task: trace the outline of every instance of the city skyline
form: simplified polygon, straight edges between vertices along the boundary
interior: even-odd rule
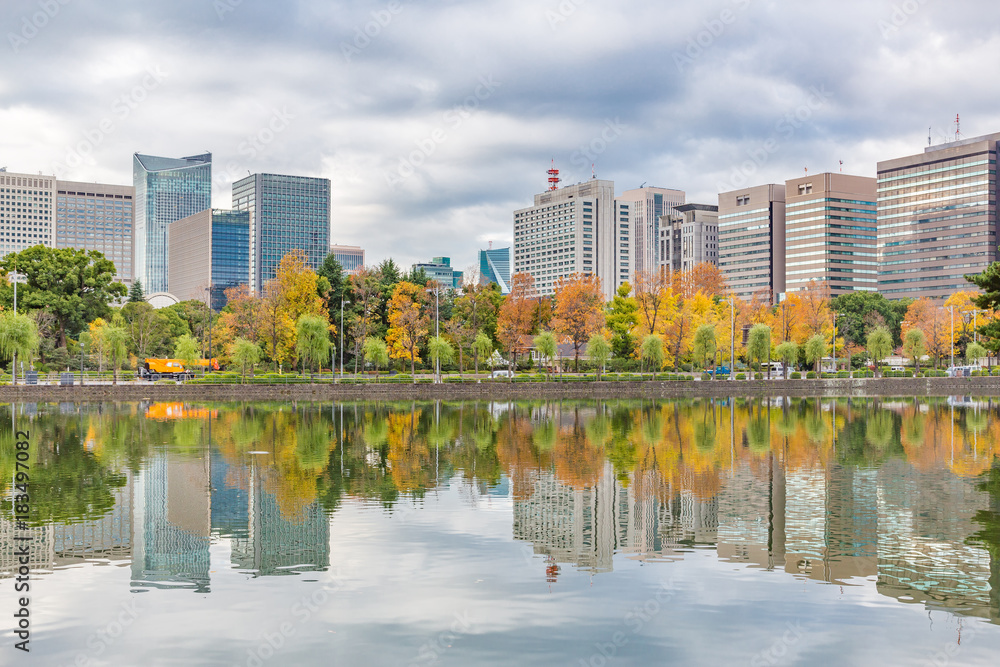
[[[820,8],[767,6],[747,0],[657,8],[629,1],[611,6],[582,2],[455,5],[450,3],[351,5],[302,2],[292,10],[227,0],[139,8],[127,3],[60,3],[40,22],[36,0],[6,3],[3,14],[9,62],[1,78],[8,102],[1,117],[8,134],[6,165],[20,172],[53,174],[61,180],[127,184],[130,154],[185,155],[211,150],[215,155],[212,207],[227,208],[231,184],[249,171],[297,174],[331,179],[334,237],[344,244],[367,245],[371,259],[394,257],[403,266],[440,254],[451,256],[460,270],[474,264],[478,248],[511,244],[510,214],[541,190],[552,158],[568,183],[588,180],[593,171],[629,190],[648,182],[685,190],[689,201],[711,202],[718,192],[832,170],[874,178],[876,162],[918,152],[928,143],[954,137],[957,113],[965,136],[984,135],[1000,126],[993,93],[971,85],[971,76],[997,60],[991,20],[1000,10],[982,3],[960,13],[932,3],[857,2]],[[44,74],[60,70],[60,94],[53,96]],[[629,46],[611,26],[630,26]],[[446,28],[451,36],[445,45],[434,36]],[[981,39],[962,39],[972,29]]]

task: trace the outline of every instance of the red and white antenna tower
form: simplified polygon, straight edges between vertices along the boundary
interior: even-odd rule
[[[554,158],[552,161],[552,166],[548,172],[549,191],[554,191],[558,189],[558,185],[561,180],[559,177],[559,170],[554,167]]]
[[[961,135],[960,128],[960,115],[956,113],[956,119],[955,123],[956,123],[955,137],[956,141],[960,139]]]

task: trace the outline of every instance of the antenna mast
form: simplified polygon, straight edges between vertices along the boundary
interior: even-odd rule
[[[554,167],[554,158],[552,161],[552,167],[547,171],[548,175],[549,191],[554,191],[558,189],[558,185],[561,180],[559,177],[559,170]]]
[[[956,113],[956,118],[955,125],[956,123],[955,138],[957,142],[961,136],[960,127],[960,115]]]

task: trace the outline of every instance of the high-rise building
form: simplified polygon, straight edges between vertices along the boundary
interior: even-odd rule
[[[168,291],[168,266],[167,227],[171,223],[211,207],[211,153],[177,159],[149,156],[136,153],[133,160],[133,174],[135,194],[134,261],[136,276],[140,278],[147,294]]]
[[[205,300],[206,290],[210,290],[212,310],[221,310],[228,303],[224,290],[250,282],[250,262],[249,258],[250,240],[249,212],[208,209],[172,223],[168,231],[168,243],[170,260],[168,287],[170,292],[181,300]]]
[[[980,273],[992,262],[997,261],[997,183],[996,170],[1000,132],[989,135],[928,147],[920,154],[879,162],[877,168],[878,202],[878,290],[890,299],[930,297],[945,298],[957,290],[970,288],[963,275]]]
[[[662,216],[659,231],[660,236],[659,267],[669,271],[688,271],[698,264],[703,263],[718,264],[718,206],[692,203],[677,206],[675,216]]]
[[[857,291],[877,291],[875,178],[837,173],[823,173],[786,180],[785,229],[785,291],[790,292],[803,290],[812,281],[827,286],[832,297]]]
[[[510,290],[511,260],[511,247],[495,249],[479,250],[479,264],[480,280],[483,285],[493,283],[498,284],[503,295],[509,294]]]
[[[745,300],[762,297],[766,293],[765,301],[775,302],[785,290],[785,186],[781,184],[768,184],[719,194],[718,226],[719,232],[719,267],[731,292]]]
[[[422,270],[425,272],[429,280],[433,280],[440,283],[444,286],[457,289],[462,287],[464,276],[463,272],[452,269],[450,257],[433,257],[431,262],[415,264],[411,267],[413,271]]]
[[[617,198],[619,202],[628,203],[632,222],[631,247],[631,267],[633,272],[638,272],[655,270],[662,264],[659,249],[661,219],[665,216],[671,218],[677,214],[677,206],[685,204],[685,195],[683,191],[658,187],[643,187],[625,191]]]
[[[55,247],[98,251],[115,263],[118,280],[128,284],[132,284],[137,268],[134,263],[134,197],[135,187],[131,186],[64,181],[58,180],[56,184],[57,192],[55,222]]]
[[[525,272],[533,277],[535,292],[540,295],[552,295],[559,279],[575,274],[594,275],[600,279],[605,298],[610,300],[619,284],[631,277],[630,222],[631,203],[615,201],[613,181],[593,179],[585,182],[534,195],[534,206],[514,211],[514,239],[512,275]]]
[[[259,292],[267,281],[275,277],[277,268],[282,258],[295,249],[305,253],[307,266],[317,270],[330,250],[330,179],[264,173],[251,175],[234,183],[232,187],[232,206],[234,210],[248,211],[250,215],[251,243],[251,289]]]
[[[335,244],[330,246],[330,251],[341,265],[345,274],[352,274],[365,266],[365,250],[359,246],[337,245]]]
[[[54,246],[54,212],[56,180],[54,176],[21,174],[0,171],[0,256],[19,251],[37,245]]]

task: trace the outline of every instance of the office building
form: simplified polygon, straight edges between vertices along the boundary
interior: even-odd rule
[[[660,236],[659,265],[665,271],[689,271],[696,265],[702,263],[718,264],[718,205],[692,204],[675,206],[676,214],[671,216],[662,216],[659,231]]]
[[[495,249],[479,250],[479,271],[481,284],[497,284],[500,288],[502,294],[507,295],[510,291],[511,247]]]
[[[992,262],[997,261],[997,183],[996,170],[1000,132],[984,136],[928,147],[920,154],[879,162],[877,168],[878,202],[878,290],[890,299],[930,297],[942,299],[957,291],[970,288],[963,275],[980,273]]]
[[[644,187],[625,191],[616,199],[620,202],[629,204],[630,216],[632,221],[631,238],[631,268],[633,272],[653,271],[662,265],[659,249],[661,219],[665,216],[670,219],[679,213],[676,207],[685,203],[685,195],[683,191],[658,187]]]
[[[337,245],[335,244],[330,246],[330,251],[341,265],[345,274],[353,274],[364,267],[365,263],[365,250],[359,246]]]
[[[718,216],[719,242],[719,267],[731,292],[744,300],[761,299],[774,303],[785,290],[785,186],[781,184],[768,184],[719,194]]]
[[[411,267],[413,271],[422,270],[426,273],[428,279],[435,281],[441,284],[445,287],[458,289],[462,287],[464,276],[463,272],[459,271],[453,270],[451,266],[451,259],[448,257],[434,257],[431,262],[415,264]]]
[[[140,278],[146,294],[168,291],[168,268],[167,228],[171,223],[211,207],[211,153],[177,159],[136,154],[133,159],[133,175],[135,195],[134,250],[135,276]]]
[[[53,176],[23,174],[0,171],[0,256],[19,251],[40,244],[50,247],[54,246],[54,211],[56,180]]]
[[[594,179],[584,182],[548,191],[534,196],[534,206],[514,211],[514,239],[512,275],[527,273],[533,277],[535,294],[552,295],[560,279],[574,274],[593,275],[600,279],[605,298],[610,301],[618,285],[631,278],[630,219],[631,203],[615,201],[613,181]]]
[[[130,286],[135,276],[136,267],[134,263],[134,186],[128,186],[77,182],[56,180],[55,247],[99,251],[116,264],[116,279]]]
[[[213,209],[208,209],[170,224],[168,232],[168,243],[170,262],[168,274],[168,291],[181,300],[203,300],[210,289],[212,309],[218,311],[225,307],[227,301],[224,290],[250,283],[250,229],[248,212]]]
[[[838,173],[823,173],[786,180],[786,257],[785,288],[787,292],[804,290],[812,280],[827,287],[832,297],[857,291],[877,291],[875,179]]]
[[[277,268],[282,258],[294,250],[304,252],[308,266],[317,271],[330,250],[330,179],[264,173],[251,175],[234,183],[232,191],[232,209],[249,212],[251,239],[251,289],[258,293],[267,281],[275,277]]]

